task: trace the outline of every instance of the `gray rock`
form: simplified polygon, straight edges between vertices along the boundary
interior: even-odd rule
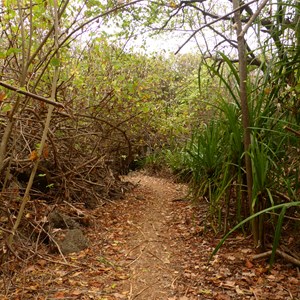
[[[81,226],[79,224],[70,217],[60,212],[55,210],[56,211],[51,212],[48,216],[49,223],[52,228],[71,229],[77,229]]]
[[[82,230],[78,229],[70,229],[72,230],[68,230],[63,241],[59,241],[58,244],[60,247],[61,251],[63,254],[67,254],[81,251],[87,248],[88,248],[88,242],[87,238],[83,234]]]

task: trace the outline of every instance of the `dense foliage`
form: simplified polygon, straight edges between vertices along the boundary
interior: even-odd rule
[[[94,207],[105,199],[119,197],[124,190],[117,175],[128,172],[142,157],[152,164],[165,162],[175,171],[189,180],[194,199],[208,199],[213,228],[225,230],[249,217],[256,246],[264,247],[268,234],[275,235],[274,249],[277,247],[284,216],[288,214],[299,223],[299,113],[300,14],[298,1],[278,1],[273,4],[233,1],[239,8],[234,10],[230,1],[222,1],[215,6],[209,1],[131,1],[52,1],[11,1],[2,1],[1,13],[0,80],[1,123],[0,166],[3,204],[2,218],[10,230],[10,247],[29,203],[33,199],[45,199],[49,201],[72,201],[83,202],[89,207]],[[183,36],[188,35],[187,42],[194,38],[200,54],[168,55],[135,51],[128,44],[139,35],[152,29],[182,32]],[[260,214],[260,210],[268,213],[277,204],[282,213]],[[22,203],[12,216],[10,209]],[[236,39],[235,28],[241,25]],[[241,26],[249,32],[243,32]],[[240,52],[243,45],[245,52]]]

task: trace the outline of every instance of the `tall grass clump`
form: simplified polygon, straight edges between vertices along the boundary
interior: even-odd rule
[[[224,145],[222,142],[223,132],[220,121],[212,121],[207,125],[206,125],[204,130],[200,131],[195,131],[192,136],[191,140],[188,144],[186,150],[190,158],[188,161],[192,174],[192,180],[191,184],[193,185],[194,195],[196,197],[203,195],[211,194],[211,191],[215,189],[215,183],[221,172],[223,159],[220,154]]]
[[[254,227],[258,234],[258,246],[263,250],[268,242],[273,242],[273,249],[272,260],[279,241],[283,225],[287,222],[286,216],[294,218],[299,206],[300,143],[299,108],[300,88],[299,69],[300,57],[294,57],[293,61],[295,65],[291,66],[291,59],[279,59],[275,54],[272,58],[264,57],[269,62],[258,68],[248,67],[248,77],[247,86],[251,139],[251,146],[247,153],[250,157],[252,166],[252,197],[250,205],[247,200],[246,176],[243,141],[243,130],[241,120],[241,110],[239,102],[239,77],[237,66],[226,55],[221,54],[224,63],[222,69],[210,62],[205,65],[219,82],[221,93],[218,101],[213,104],[217,112],[207,125],[200,129],[195,130],[187,146],[186,150],[190,158],[190,167],[192,174],[191,190],[198,199],[205,198],[209,200],[210,209],[213,219],[218,221],[218,226],[227,232],[229,227],[249,229]],[[244,226],[252,223],[251,227]]]
[[[190,141],[187,145],[186,150],[187,155],[186,164],[190,170],[191,176],[190,185],[192,193],[194,199],[199,199],[199,197],[205,198],[210,204],[210,212],[211,216],[220,215],[218,200],[215,196],[219,186],[220,177],[222,173],[224,156],[220,155],[220,153],[226,154],[226,147],[223,141],[223,130],[222,125],[218,120],[214,120],[209,123],[201,130],[197,130],[193,133]]]

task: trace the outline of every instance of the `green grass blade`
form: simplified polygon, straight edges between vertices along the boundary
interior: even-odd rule
[[[262,214],[267,212],[286,207],[286,209],[293,206],[300,206],[300,201],[296,201],[298,202],[293,202],[280,204],[272,207],[270,207],[258,212],[247,218],[238,224],[225,235],[217,245],[211,255],[209,259],[209,261],[211,260],[213,256],[217,253],[228,237],[230,235],[235,231],[241,227],[241,226],[257,217]]]
[[[287,206],[283,206],[277,222],[274,238],[273,246],[272,248],[272,252],[270,260],[270,268],[271,268],[274,262],[275,258],[276,251],[278,247],[281,234],[281,231],[284,218],[286,210],[287,210]]]

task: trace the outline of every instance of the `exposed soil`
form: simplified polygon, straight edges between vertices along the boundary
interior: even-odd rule
[[[141,172],[125,177],[136,186],[125,199],[111,202],[91,212],[92,227],[87,229],[91,247],[79,253],[67,255],[63,260],[62,256],[45,254],[35,254],[21,269],[14,272],[1,283],[0,299],[102,299],[153,300],[157,299],[168,300],[207,299],[225,300],[230,299],[300,299],[300,277],[298,268],[284,261],[279,259],[272,270],[268,272],[266,260],[251,260],[253,253],[251,239],[238,234],[229,239],[212,261],[208,262],[209,257],[220,238],[206,227],[206,203],[195,206],[185,199],[187,189],[185,185],[175,183],[170,180],[147,176]]]

